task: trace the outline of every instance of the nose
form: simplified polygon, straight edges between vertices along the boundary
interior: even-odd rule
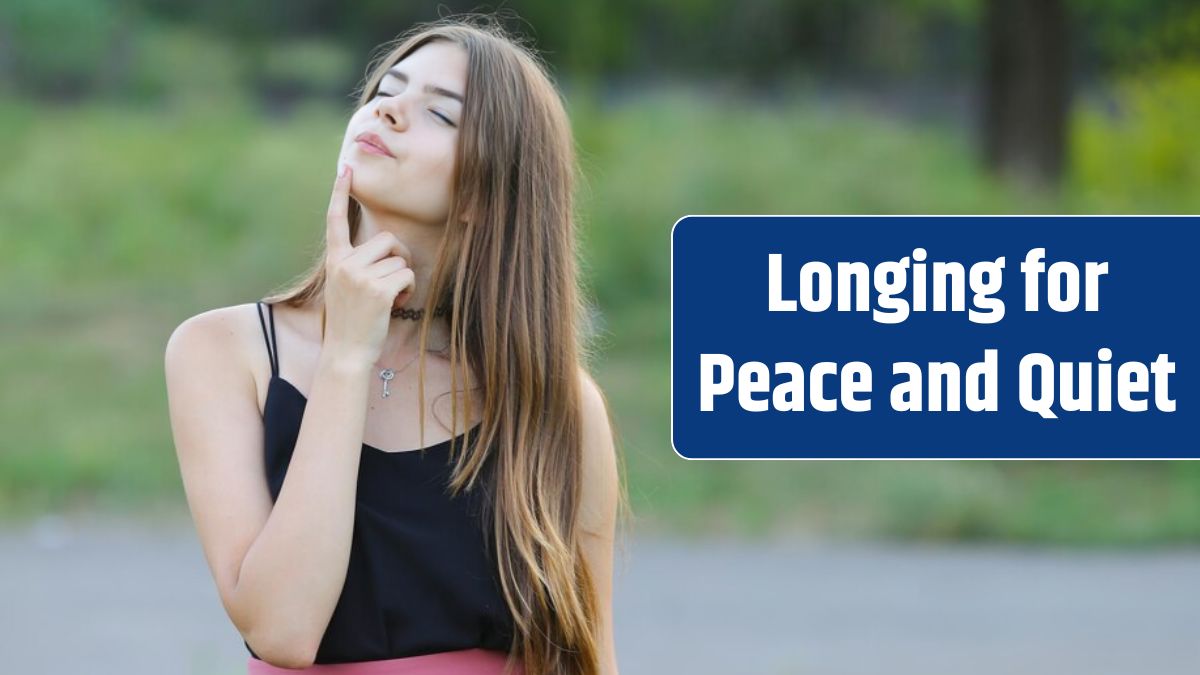
[[[408,106],[403,95],[383,97],[376,107],[374,114],[386,124],[397,130],[407,129]]]

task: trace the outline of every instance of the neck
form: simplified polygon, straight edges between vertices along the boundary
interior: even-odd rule
[[[414,271],[415,280],[412,290],[403,306],[415,310],[423,309],[426,301],[433,265],[444,234],[444,226],[417,222],[393,213],[382,212],[362,206],[360,222],[353,245],[359,246],[380,232],[391,232],[406,246],[410,254],[405,263]],[[385,367],[397,367],[417,352],[419,346],[421,320],[392,317],[380,357],[380,364]],[[432,320],[426,346],[428,350],[438,350],[448,344],[449,325],[448,316],[424,318]]]

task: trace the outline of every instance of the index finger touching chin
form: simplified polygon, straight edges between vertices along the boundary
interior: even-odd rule
[[[349,231],[349,225],[347,216],[350,184],[352,177],[352,171],[349,164],[343,164],[335,182],[327,212],[327,248],[344,251],[352,248]]]

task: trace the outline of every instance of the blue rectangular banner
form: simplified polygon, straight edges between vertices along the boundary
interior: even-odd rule
[[[1199,457],[1195,406],[1197,238],[1198,217],[915,216],[688,216],[675,223],[671,236],[671,437],[676,453],[689,459],[1162,459]]]

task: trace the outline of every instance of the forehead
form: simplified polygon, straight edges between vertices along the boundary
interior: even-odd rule
[[[390,67],[405,73],[412,82],[419,81],[464,93],[467,76],[467,55],[464,49],[458,44],[442,40],[436,40],[423,45]]]

